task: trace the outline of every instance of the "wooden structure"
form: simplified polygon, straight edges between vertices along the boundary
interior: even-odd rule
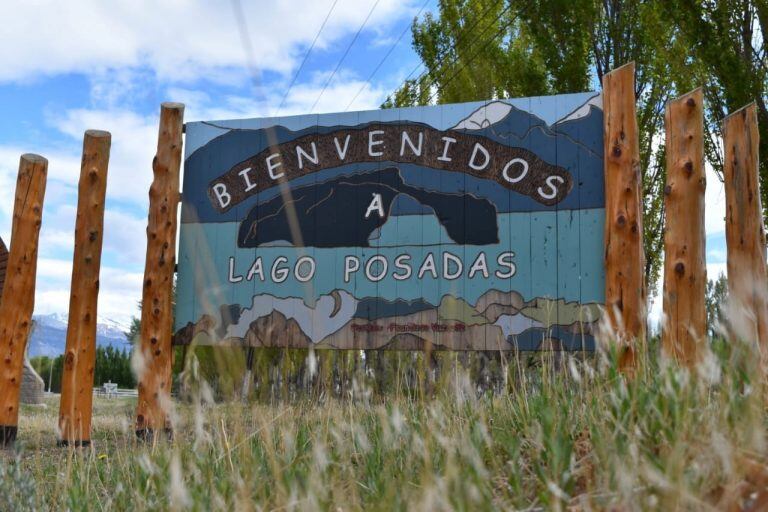
[[[726,117],[723,123],[723,131],[725,155],[724,160],[724,173],[726,197],[726,237],[728,252],[727,262],[729,293],[731,304],[728,321],[734,335],[757,346],[760,351],[762,364],[768,369],[768,280],[766,268],[766,242],[762,211],[758,169],[759,157],[758,153],[759,141],[756,104],[752,103]]]
[[[170,433],[170,426],[167,420],[170,403],[172,352],[172,331],[173,313],[172,300],[176,255],[177,211],[180,198],[180,175],[184,105],[176,103],[164,103],[161,108],[157,153],[153,161],[154,179],[149,192],[149,214],[147,232],[147,246],[143,290],[140,343],[141,361],[136,426],[136,433],[141,438],[151,438],[155,431],[164,430]]]
[[[7,266],[9,253],[7,248],[5,244],[0,237],[0,297],[4,285]]]
[[[0,445],[4,446],[13,443],[17,432],[19,397],[23,364],[27,341],[31,326],[34,304],[39,233],[41,225],[48,163],[45,158],[32,154],[26,154],[21,157],[15,193],[10,253],[7,264],[9,271],[4,284],[0,301],[0,353],[2,357],[0,364]]]
[[[639,163],[639,144],[635,102],[635,63],[629,63],[606,74],[603,79],[605,187],[606,193],[605,254],[606,289],[605,300],[607,320],[604,325],[604,336],[615,339],[622,347],[621,365],[627,369],[635,365],[635,344],[645,338],[645,325],[644,257],[642,223],[642,184]]]
[[[664,275],[662,343],[665,353],[683,363],[690,365],[696,362],[699,345],[706,341],[706,309],[705,300],[707,280],[705,254],[705,206],[704,201],[706,184],[703,147],[703,91],[699,88],[669,103],[666,109],[666,149],[667,179],[664,191],[666,226],[664,237]]]
[[[196,122],[186,125],[187,150],[179,240],[175,342],[185,343],[340,350],[444,350],[481,351],[592,350],[606,289],[601,255],[604,239],[605,196],[603,150],[603,116],[599,91],[575,94],[357,112],[241,120],[220,123]]]
[[[78,191],[78,204],[75,233],[75,240],[66,343],[62,380],[59,418],[60,444],[80,446],[90,444],[93,385],[95,360],[99,278],[103,236],[103,224],[108,165],[112,135],[107,131],[90,130],[85,133]]]

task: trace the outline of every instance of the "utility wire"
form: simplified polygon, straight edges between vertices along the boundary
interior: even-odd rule
[[[426,102],[428,105],[435,95],[442,91],[453,79],[457,77],[460,72],[468,65],[492,42],[518,18],[513,16],[507,23],[504,23],[494,35],[486,40],[484,44],[469,58],[464,62],[461,65],[454,74],[441,84],[437,84],[437,89],[428,97]],[[435,84],[433,80],[431,84]]]
[[[482,21],[483,21],[493,8],[502,4],[504,0],[489,5],[472,24],[463,32],[464,37],[458,37],[445,54],[440,60],[439,64],[449,56],[451,52],[456,52],[460,44],[464,43],[468,34]],[[406,77],[403,81],[388,97],[394,96],[409,80],[420,67],[424,66],[424,62],[419,62]],[[488,25],[481,33],[481,35],[485,33],[492,24],[499,20],[511,7],[511,2],[497,17],[494,22]],[[417,82],[430,73],[428,68],[413,81]],[[455,61],[459,57],[454,57]],[[433,83],[434,79],[429,82]]]
[[[352,40],[347,47],[344,53],[338,62],[334,70],[325,83],[321,91],[310,110],[310,114],[314,110],[319,102],[331,81],[338,71],[346,58],[350,50],[356,41],[372,15],[380,0],[376,0],[365,19]]]
[[[411,26],[410,21],[405,27],[395,42],[392,44],[387,52],[354,96],[345,109],[345,112],[348,111],[360,94],[370,85],[371,81],[376,74],[408,31]],[[432,0],[426,0],[422,5],[418,12],[416,13],[415,18],[418,18],[427,5]]]
[[[338,2],[338,0],[334,0],[326,16],[306,53],[299,67],[293,77],[288,88],[284,94],[280,103],[274,115],[277,116],[284,105],[287,98],[299,75],[303,69],[312,51]]]

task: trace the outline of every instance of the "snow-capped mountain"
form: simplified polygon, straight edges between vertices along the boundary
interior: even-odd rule
[[[66,334],[68,318],[66,314],[53,313],[45,315],[37,315],[33,316],[34,326],[30,338],[28,352],[30,357],[43,355],[56,357],[64,352],[66,343]],[[129,330],[129,326],[114,320],[105,318],[100,318],[97,324],[97,346],[113,346],[121,349],[131,347],[125,334]]]

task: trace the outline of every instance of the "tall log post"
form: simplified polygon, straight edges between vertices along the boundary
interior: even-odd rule
[[[145,267],[140,338],[141,367],[139,378],[139,395],[137,409],[136,433],[139,438],[151,439],[156,431],[163,429],[169,434],[171,433],[167,409],[170,403],[172,352],[172,289],[176,258],[177,208],[180,198],[179,191],[184,105],[176,103],[162,103],[157,152],[153,162],[154,179],[149,192],[149,214],[147,232],[147,251]]]
[[[17,432],[20,388],[24,358],[34,305],[39,232],[41,225],[48,163],[45,158],[32,154],[26,154],[21,157],[16,187],[10,250],[7,266],[7,274],[0,300],[0,356],[2,360],[0,368],[0,447],[14,444]]]
[[[605,239],[606,301],[606,316],[601,335],[614,341],[620,345],[622,351],[620,363],[622,370],[629,371],[636,365],[636,343],[645,341],[645,317],[644,262],[642,220],[642,185],[639,161],[639,143],[635,104],[635,64],[631,62],[604,75],[603,82],[605,182],[606,206]]]
[[[759,158],[758,150],[759,140],[756,105],[752,103],[726,117],[723,123],[723,131],[725,155],[724,162],[724,173],[726,197],[726,228],[728,284],[730,305],[729,325],[739,338],[755,344],[760,351],[763,368],[768,368],[768,280],[766,266],[766,243],[762,212],[758,170]]]
[[[666,218],[664,240],[665,251],[663,304],[664,320],[662,335],[662,346],[665,353],[686,365],[694,365],[700,352],[699,347],[706,337],[706,286],[707,282],[705,252],[705,194],[706,182],[703,151],[703,91],[699,88],[667,104],[665,116],[667,181],[664,192]]]
[[[97,306],[99,287],[99,278],[103,236],[103,224],[108,165],[112,134],[104,131],[90,130],[85,133],[78,191],[78,205],[75,232],[75,240],[66,344],[62,379],[59,417],[60,445],[86,446],[90,444],[97,322]]]
[[[9,254],[6,245],[0,237],[0,297],[1,295],[4,284]]]

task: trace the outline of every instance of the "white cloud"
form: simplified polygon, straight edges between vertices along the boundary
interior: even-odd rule
[[[143,206],[147,204],[149,186],[152,180],[152,160],[156,151],[159,108],[155,115],[143,116],[129,110],[119,109],[102,110],[90,109],[74,109],[66,111],[61,117],[49,119],[49,123],[72,140],[71,148],[80,150],[84,132],[89,129],[99,129],[108,131],[112,134],[107,187],[107,205],[111,199],[127,201]],[[63,170],[52,167],[49,171],[49,178],[66,180],[75,185],[79,178],[80,166],[78,157],[77,162],[73,169]]]
[[[0,53],[0,81],[10,81],[71,72],[88,74],[109,68],[150,67],[162,81],[173,82],[206,78],[216,82],[246,79],[245,68],[246,51],[238,28],[238,22],[230,2],[166,0],[145,1],[129,0],[75,0],[64,2],[49,0],[5,0],[0,5],[0,39],[14,46]],[[306,46],[311,42],[331,5],[330,1],[287,0],[271,2],[242,0],[242,10],[255,60],[252,64],[261,71],[269,70],[285,74],[294,69]],[[328,48],[339,38],[357,30],[371,8],[373,1],[342,0],[336,7],[316,45],[318,49]],[[367,27],[379,33],[394,20],[412,16],[414,10],[407,0],[380,0]]]
[[[146,234],[147,220],[146,216],[140,218],[117,210],[107,210],[105,214],[104,249],[105,257],[110,254],[119,263],[129,268],[133,267],[143,269],[144,262],[146,255]]]
[[[717,175],[709,164],[706,164],[706,176],[707,182],[705,196],[705,232],[709,235],[725,232],[725,197],[724,184]]]
[[[129,323],[131,316],[138,315],[137,302],[141,296],[143,274],[138,272],[128,272],[120,268],[102,266],[100,274],[100,290],[98,304],[98,317],[113,319],[124,324]],[[49,258],[38,258],[38,264],[35,309],[35,314],[61,313],[67,311],[69,302],[69,293],[71,282],[72,262]]]
[[[315,101],[320,97],[314,112],[341,112],[347,110],[365,110],[378,108],[386,94],[392,90],[382,85],[366,85],[366,82],[348,71],[341,71],[331,82],[321,97],[319,96],[328,77],[326,73],[315,73],[309,82],[296,84],[291,91],[278,115],[284,116],[310,113]],[[253,98],[231,95],[213,98],[203,90],[180,87],[170,87],[166,93],[170,99],[186,104],[185,117],[189,120],[221,120],[245,118],[266,117],[274,115],[277,107],[282,102],[283,89],[278,87],[270,89],[263,99],[257,100]]]

